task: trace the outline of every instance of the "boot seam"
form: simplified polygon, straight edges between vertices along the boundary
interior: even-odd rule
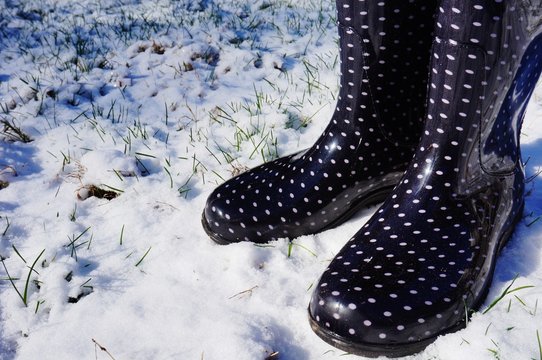
[[[482,160],[483,148],[482,143],[483,143],[482,139],[484,131],[483,114],[485,108],[484,104],[486,100],[488,88],[484,87],[481,93],[482,98],[475,99],[477,102],[476,110],[478,115],[475,121],[479,128],[476,141],[478,149],[478,153],[477,157],[478,165],[484,174],[494,177],[513,176],[520,160],[519,151],[514,162],[514,166],[511,167],[502,171],[489,171],[484,165]],[[466,50],[468,49],[472,49],[483,56],[482,63],[482,68],[487,68],[487,53],[483,46],[458,41],[448,37],[444,38],[444,37],[435,36],[433,42],[433,47],[440,42],[447,46],[452,46],[461,48]],[[487,82],[487,75],[484,71],[481,77],[483,82]]]
[[[349,30],[355,35],[362,51],[361,57],[362,67],[362,72],[367,80],[369,97],[370,97],[370,103],[374,113],[376,116],[376,126],[378,130],[384,139],[391,145],[402,148],[411,148],[417,144],[415,143],[407,143],[403,144],[398,142],[394,142],[393,139],[390,139],[387,134],[385,134],[382,128],[382,119],[378,108],[375,103],[370,79],[368,73],[369,70],[363,69],[363,67],[368,66],[363,55],[366,51],[366,48],[363,42],[363,38],[356,29],[351,26],[341,23],[339,19],[337,22],[338,27],[342,28],[345,32]],[[360,143],[358,146],[361,146],[361,140]]]

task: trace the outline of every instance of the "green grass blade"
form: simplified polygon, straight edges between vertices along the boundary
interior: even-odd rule
[[[25,285],[25,287],[23,295],[23,303],[27,306],[28,286],[29,288],[30,278],[31,276],[35,266],[42,255],[45,251],[45,249],[43,249],[34,261],[29,271]]]
[[[151,245],[142,257],[135,265],[137,267],[141,264],[152,248],[152,247]]]

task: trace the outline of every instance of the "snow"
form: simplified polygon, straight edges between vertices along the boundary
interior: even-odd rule
[[[327,0],[273,1],[203,0],[194,2],[95,0],[76,2],[65,0],[0,0],[0,120],[8,121],[32,138],[33,142],[10,141],[5,133],[0,141],[0,180],[10,185],[0,191],[0,252],[9,275],[0,267],[0,359],[15,359],[262,359],[277,351],[281,360],[354,358],[320,340],[309,327],[306,311],[313,287],[328,263],[350,236],[354,234],[378,207],[363,210],[344,225],[320,234],[294,239],[289,257],[289,242],[283,239],[262,247],[247,243],[217,246],[205,234],[199,222],[207,195],[221,182],[242,170],[311,145],[325,126],[333,110],[338,86],[338,54],[333,2]],[[535,221],[542,213],[541,179],[529,182],[525,216],[500,258],[485,308],[514,281],[513,287],[533,285],[508,295],[487,313],[475,313],[466,329],[439,338],[433,345],[409,359],[477,359],[540,358],[536,332],[542,332],[542,311],[536,309],[542,294],[542,221]],[[542,87],[538,88],[527,111],[522,139],[528,177],[542,167]],[[113,199],[95,197],[96,188],[109,192]],[[28,296],[23,300],[29,272]]]

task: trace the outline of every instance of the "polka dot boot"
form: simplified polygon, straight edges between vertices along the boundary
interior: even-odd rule
[[[428,113],[421,142],[403,178],[378,211],[340,251],[321,277],[309,306],[310,322],[315,332],[327,342],[346,351],[367,356],[402,356],[420,351],[440,335],[465,327],[466,312],[475,311],[481,306],[490,285],[498,253],[511,235],[523,211],[524,174],[519,149],[519,134],[524,111],[542,70],[542,7],[540,1],[506,0],[442,0],[437,11],[428,94]]]
[[[398,182],[412,157],[422,131],[427,89],[427,75],[429,68],[431,40],[436,0],[380,1],[337,0],[340,43],[341,86],[336,109],[328,126],[313,146],[307,150],[264,164],[225,182],[209,196],[202,218],[203,227],[213,240],[222,244],[243,241],[262,243],[279,238],[292,238],[321,231],[339,224],[361,207],[383,200]]]

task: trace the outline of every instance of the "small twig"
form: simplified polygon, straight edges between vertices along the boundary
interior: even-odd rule
[[[250,297],[251,294],[252,296],[252,291],[257,288],[259,287],[256,285],[249,289],[245,290],[233,295],[227,299],[233,299],[231,298],[239,297],[243,295],[248,293]]]
[[[100,344],[93,338],[92,337],[92,341],[95,345],[95,350],[96,360],[97,358],[97,353],[96,348],[98,348],[102,351],[106,353],[111,359],[115,360],[115,359],[107,349]]]
[[[156,203],[166,205],[170,207],[175,210],[178,210],[179,212],[179,208],[176,207],[168,203],[160,201],[155,201]]]

